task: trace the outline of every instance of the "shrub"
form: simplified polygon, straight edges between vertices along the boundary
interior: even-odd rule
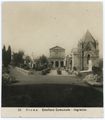
[[[73,69],[75,71],[78,69],[74,66]]]
[[[10,83],[14,83],[18,82],[14,76],[10,76]]]
[[[77,76],[81,78],[82,76],[82,75],[79,71]]]
[[[103,73],[103,59],[100,59],[99,62],[99,70],[98,72],[102,77]]]
[[[46,69],[45,69],[47,73],[50,73],[50,70],[52,69],[48,68]]]
[[[2,73],[9,73],[9,68],[7,67],[3,67]]]
[[[2,75],[2,85],[4,86],[8,85],[12,83],[16,83],[17,82],[14,76],[10,76],[9,74],[5,73]]]
[[[93,74],[98,74],[99,70],[99,67],[93,66],[92,68]]]
[[[61,72],[60,68],[57,69],[57,74],[61,75],[62,74],[62,70]]]
[[[42,70],[42,75],[46,75],[47,74],[46,70]]]
[[[36,65],[35,70],[40,71],[44,70],[46,67],[44,66],[37,66]]]
[[[49,71],[52,69],[48,68],[43,70],[42,71],[42,75],[45,75],[51,72]]]
[[[5,85],[9,84],[10,82],[10,78],[9,74],[5,73],[3,74],[2,75],[2,84]]]

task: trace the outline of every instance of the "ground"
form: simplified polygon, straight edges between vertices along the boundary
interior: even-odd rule
[[[15,79],[19,82],[15,83],[15,85],[24,85],[29,84],[27,85],[32,84],[76,84],[87,85],[83,83],[79,77],[73,76],[67,76],[63,75],[65,76],[60,75],[56,75],[56,70],[52,71],[50,74],[46,75],[41,75],[41,72],[35,71],[34,70],[34,74],[30,74],[30,75],[26,73],[20,71],[15,68],[11,68],[10,72],[11,70],[11,73],[9,73],[17,78]]]
[[[91,87],[83,82],[82,78],[81,78],[74,76],[63,76],[45,75],[41,75],[40,72],[38,72],[34,71],[34,74],[30,75],[27,74],[19,71],[15,68],[11,67],[10,74],[16,77],[16,79],[18,82],[8,86],[4,87],[3,86],[2,101],[2,106],[5,107],[102,107],[103,105],[103,97],[102,88]]]

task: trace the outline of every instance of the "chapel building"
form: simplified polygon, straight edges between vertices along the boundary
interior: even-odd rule
[[[50,50],[50,54],[49,61],[52,66],[52,68],[56,68],[60,67],[60,68],[64,67],[65,63],[64,64],[65,56],[65,49],[61,47],[57,46],[50,48],[49,52]]]
[[[72,59],[72,69],[74,66],[79,70],[88,70],[89,65],[89,61],[91,61],[92,66],[96,66],[98,65],[99,55],[98,41],[96,40],[95,39],[88,30],[85,35],[83,37],[78,43],[78,44],[77,48],[73,49],[72,49],[71,53]]]

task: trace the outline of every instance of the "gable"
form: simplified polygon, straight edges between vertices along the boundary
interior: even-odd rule
[[[97,46],[96,41],[89,31],[88,30],[82,39],[83,43],[83,46],[84,50],[89,50],[87,51],[92,50],[96,49],[96,44]]]
[[[66,50],[64,48],[57,46],[50,48],[50,50]]]
[[[93,44],[96,43],[96,42],[94,38],[88,30],[87,31],[84,37],[83,36],[83,41],[86,42],[92,42]]]
[[[91,42],[89,42],[84,45],[84,50],[88,51],[95,50],[96,49],[95,45]]]

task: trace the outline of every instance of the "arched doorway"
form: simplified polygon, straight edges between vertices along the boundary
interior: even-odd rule
[[[89,64],[90,56],[90,54],[88,54],[87,57],[87,64]]]
[[[70,60],[70,71],[72,68],[72,60]]]
[[[63,66],[64,68],[64,62],[62,61],[60,63],[62,68]]]
[[[51,62],[51,66],[53,67],[54,66],[54,62],[52,60]]]
[[[59,66],[59,62],[57,60],[55,63],[55,67],[58,67]]]

